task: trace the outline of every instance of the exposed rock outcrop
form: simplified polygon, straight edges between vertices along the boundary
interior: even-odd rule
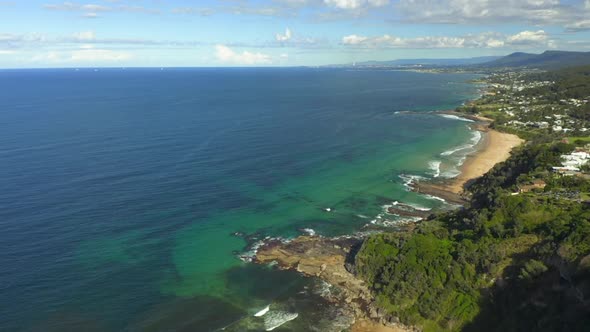
[[[255,258],[256,263],[265,263],[276,262],[280,268],[295,270],[307,276],[318,277],[330,284],[337,287],[341,291],[328,300],[343,302],[349,306],[355,314],[356,323],[352,327],[354,331],[360,332],[379,331],[385,332],[414,331],[416,329],[402,325],[395,317],[390,317],[377,307],[370,291],[363,281],[355,277],[351,270],[351,259],[362,240],[351,238],[337,238],[333,239],[313,236],[302,236],[290,242],[286,243],[278,241],[273,241],[264,245],[259,248]]]

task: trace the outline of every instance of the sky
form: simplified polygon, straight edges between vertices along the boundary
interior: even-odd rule
[[[459,58],[494,55],[506,55],[517,51],[538,53],[548,50],[590,51],[590,0],[192,0],[100,0],[78,1],[38,0],[0,0],[0,68],[87,67],[181,67],[262,66],[309,66],[379,60],[427,58]]]

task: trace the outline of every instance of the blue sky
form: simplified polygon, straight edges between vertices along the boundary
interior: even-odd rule
[[[536,52],[552,49],[590,51],[590,0],[198,0],[101,0],[79,1],[33,0],[0,0],[0,68],[171,66],[274,66],[317,65],[406,58],[445,58],[508,54],[515,51]]]

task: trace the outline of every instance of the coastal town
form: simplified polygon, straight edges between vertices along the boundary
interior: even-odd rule
[[[515,132],[529,132],[533,134],[548,134],[558,138],[576,139],[576,137],[586,137],[590,135],[588,119],[585,115],[590,108],[590,95],[581,94],[555,93],[558,89],[556,82],[539,73],[533,74],[529,71],[509,71],[491,74],[485,81],[484,95],[479,99],[462,108],[461,111],[468,113],[477,113],[494,119],[495,125],[501,128],[510,128]]]

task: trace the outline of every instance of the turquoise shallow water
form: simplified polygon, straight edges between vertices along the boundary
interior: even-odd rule
[[[3,314],[0,320],[1,330],[180,331],[210,331],[232,324],[227,330],[263,330],[273,323],[251,316],[271,302],[271,316],[278,322],[297,312],[298,317],[275,330],[293,331],[326,330],[338,311],[322,302],[316,291],[323,286],[294,274],[244,263],[236,257],[246,249],[247,242],[233,233],[295,237],[306,227],[326,236],[361,232],[383,210],[382,206],[395,200],[437,209],[443,203],[407,191],[399,175],[408,174],[431,177],[438,174],[432,162],[442,161],[441,173],[452,171],[462,154],[440,155],[466,143],[474,136],[465,123],[427,112],[455,107],[476,94],[476,88],[467,82],[474,76],[384,71],[354,71],[300,68],[296,69],[210,69],[60,70],[0,71],[0,122],[5,128],[0,135],[1,226],[0,243],[5,250],[0,254],[0,304]],[[390,215],[388,226],[398,220]]]

